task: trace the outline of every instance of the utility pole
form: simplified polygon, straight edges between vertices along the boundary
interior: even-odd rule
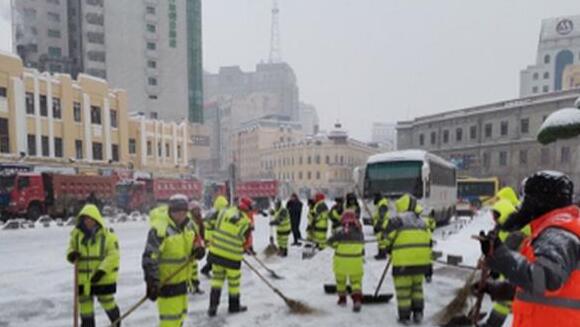
[[[279,25],[279,14],[280,10],[279,9],[277,0],[273,0],[272,16],[271,29],[270,50],[269,59],[269,63],[278,63],[282,61],[281,56],[280,34]]]

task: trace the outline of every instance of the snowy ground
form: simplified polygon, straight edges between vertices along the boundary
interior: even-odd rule
[[[325,250],[310,260],[302,260],[300,248],[291,247],[289,257],[285,259],[277,258],[266,259],[267,264],[279,274],[285,277],[282,281],[271,281],[290,298],[302,301],[319,310],[317,314],[306,316],[289,315],[286,305],[273,293],[247,268],[243,268],[242,302],[249,307],[249,312],[237,315],[227,315],[227,295],[223,291],[222,303],[217,318],[207,319],[208,294],[190,296],[189,319],[184,326],[353,326],[396,326],[396,302],[394,298],[390,303],[363,307],[362,314],[352,314],[350,298],[348,308],[337,307],[335,296],[325,295],[322,288],[324,283],[333,283],[332,264],[332,250]],[[72,266],[66,262],[65,255],[70,227],[55,227],[26,230],[0,230],[0,327],[13,326],[72,326],[72,287],[73,279]],[[120,238],[121,262],[117,299],[122,311],[137,301],[145,293],[140,262],[148,227],[146,221],[111,224]],[[426,321],[420,326],[434,326],[431,316],[446,304],[453,296],[456,289],[462,286],[468,271],[436,265],[433,283],[425,285],[426,311]],[[442,231],[436,231],[437,247],[446,253],[466,255],[463,262],[474,265],[479,255],[478,243],[468,238],[479,231],[490,227],[491,219],[482,215],[462,229],[442,240]],[[376,252],[376,243],[367,244],[367,256],[363,288],[366,293],[373,293],[386,261],[375,261],[372,257]],[[156,306],[149,301],[127,320],[123,326],[157,326]],[[256,216],[255,248],[260,253],[267,243],[269,230],[268,219]],[[97,326],[107,326],[107,318],[97,304]],[[393,293],[392,279],[389,274],[380,293]],[[202,276],[202,289],[209,291],[209,281]],[[442,230],[455,230],[453,225]]]

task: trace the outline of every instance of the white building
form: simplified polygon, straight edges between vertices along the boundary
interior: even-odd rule
[[[318,134],[320,124],[318,115],[315,107],[312,105],[300,102],[300,119],[302,127],[302,130],[305,135],[314,135]]]
[[[397,148],[396,139],[397,137],[396,124],[392,123],[388,123],[374,122],[372,128],[372,142],[379,144],[380,148],[384,148],[387,150],[394,150]]]
[[[546,93],[555,91],[559,91],[563,89],[562,80],[563,73],[566,66],[580,63],[580,16],[571,16],[543,19],[537,53],[536,63],[528,67],[520,73],[520,96],[522,97],[542,93]]]

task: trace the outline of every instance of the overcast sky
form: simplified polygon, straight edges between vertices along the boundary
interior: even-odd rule
[[[580,0],[488,0],[482,1],[442,0],[280,0],[280,28],[283,59],[293,67],[297,75],[301,100],[317,107],[323,129],[328,128],[338,119],[358,138],[369,139],[372,121],[394,122],[428,114],[518,97],[519,71],[534,62],[542,18],[580,14]],[[245,70],[252,70],[257,62],[268,59],[272,0],[203,0],[204,69],[215,73],[221,65],[240,65]],[[9,0],[0,0],[0,49],[10,50]]]

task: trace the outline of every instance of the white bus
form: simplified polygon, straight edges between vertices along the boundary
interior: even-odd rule
[[[370,208],[374,208],[373,201],[375,194],[379,193],[393,200],[405,193],[409,193],[415,196],[424,208],[434,210],[435,218],[438,224],[445,224],[455,213],[455,207],[457,199],[456,167],[451,163],[431,153],[420,150],[405,150],[374,155],[370,157],[364,167],[357,167],[353,173],[358,188],[362,190],[363,198]]]

